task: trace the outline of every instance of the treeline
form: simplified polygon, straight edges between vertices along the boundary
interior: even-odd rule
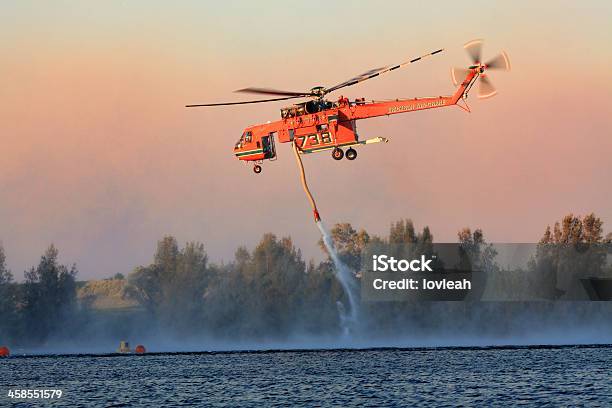
[[[152,265],[139,267],[128,276],[127,294],[136,299],[149,313],[165,327],[169,327],[180,333],[189,334],[211,331],[220,336],[234,336],[238,334],[251,338],[287,336],[298,327],[309,329],[314,333],[329,330],[337,325],[335,309],[336,301],[342,297],[342,291],[335,281],[330,267],[326,262],[316,266],[312,263],[306,264],[290,238],[279,239],[272,234],[266,234],[252,252],[243,247],[238,249],[232,262],[225,265],[213,265],[208,263],[207,256],[201,243],[188,243],[181,249],[174,237],[166,237],[159,241]]]
[[[188,242],[181,248],[175,237],[167,236],[159,241],[151,263],[134,269],[126,278],[125,295],[138,302],[142,309],[136,317],[104,315],[77,302],[76,293],[77,268],[58,264],[58,251],[52,244],[41,258],[38,265],[25,272],[25,283],[16,284],[6,266],[4,250],[0,251],[0,344],[42,345],[53,339],[82,339],[107,335],[129,337],[131,330],[160,330],[182,339],[207,337],[225,340],[278,340],[309,336],[337,336],[342,332],[339,309],[349,307],[344,292],[334,276],[334,266],[329,258],[319,263],[306,262],[290,238],[281,238],[266,233],[254,249],[238,248],[232,261],[221,265],[210,263],[203,243]],[[362,304],[360,330],[365,336],[403,331],[405,335],[432,328],[465,329],[466,325],[488,324],[502,331],[510,329],[510,315],[530,313],[529,307],[485,305],[478,308],[464,302],[441,304],[422,302],[376,302]],[[430,254],[433,250],[434,237],[427,226],[418,232],[410,219],[392,223],[387,236],[380,237],[346,223],[335,225],[330,232],[340,259],[356,274],[363,269],[362,262],[365,248],[413,248],[414,253]],[[578,218],[570,214],[545,232],[529,268],[534,271],[549,267],[556,259],[550,249],[551,245],[568,244],[600,244],[612,242],[612,234],[604,235],[601,220],[592,214]],[[487,243],[482,231],[465,228],[458,232],[458,241],[469,262],[478,268],[503,273],[495,263],[495,249]],[[557,291],[547,296],[552,299],[561,296]],[[606,259],[597,258],[603,266]],[[321,240],[322,251],[327,251]]]
[[[556,222],[552,228],[548,226],[537,246],[536,256],[531,260],[528,266],[532,276],[540,278],[540,282],[534,282],[533,286],[540,289],[540,296],[550,300],[567,299],[579,299],[584,298],[584,292],[581,286],[574,284],[582,279],[599,276],[608,272],[607,257],[612,254],[612,232],[604,236],[603,222],[593,214],[580,217],[570,214],[563,218],[560,222]]]

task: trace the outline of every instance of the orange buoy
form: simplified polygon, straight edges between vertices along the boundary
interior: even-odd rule
[[[137,345],[135,349],[135,353],[139,354],[143,354],[146,353],[146,350],[144,346],[142,345]]]
[[[8,357],[10,355],[10,351],[7,346],[3,346],[1,347],[0,348],[0,357]]]

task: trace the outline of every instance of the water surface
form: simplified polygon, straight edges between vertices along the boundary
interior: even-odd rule
[[[440,406],[475,405],[484,406],[531,405],[547,403],[553,406],[581,405],[612,406],[612,346],[552,346],[465,348],[271,351],[214,353],[168,353],[143,355],[80,355],[12,357],[0,361],[0,406],[8,406],[13,402],[6,397],[9,389],[61,388],[65,395],[52,403],[35,401],[33,405],[74,406],[234,406],[393,406],[433,405]],[[29,406],[33,401],[21,402],[18,406]]]

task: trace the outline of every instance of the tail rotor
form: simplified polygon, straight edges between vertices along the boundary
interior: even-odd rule
[[[478,98],[483,99],[490,98],[498,93],[485,71],[490,70],[499,70],[510,71],[511,67],[507,53],[503,51],[493,58],[484,63],[481,58],[482,52],[483,40],[477,39],[464,44],[464,48],[470,57],[472,64],[468,69],[462,68],[452,68],[451,73],[454,86],[458,86],[461,80],[466,77],[467,73],[471,70],[478,70],[479,75],[478,78],[479,83],[478,88]]]

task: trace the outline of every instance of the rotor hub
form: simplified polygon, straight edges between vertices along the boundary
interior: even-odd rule
[[[326,89],[322,86],[318,86],[311,88],[311,94],[320,98],[322,98],[326,93]]]

